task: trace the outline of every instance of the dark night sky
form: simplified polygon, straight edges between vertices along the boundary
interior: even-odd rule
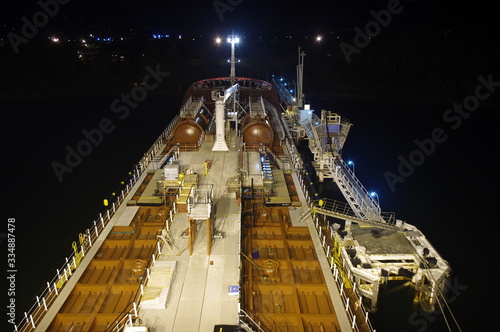
[[[278,29],[292,29],[322,33],[329,29],[351,29],[357,26],[362,28],[373,19],[369,12],[387,9],[387,4],[396,0],[349,0],[315,1],[253,0],[191,0],[187,1],[153,0],[58,0],[68,4],[60,5],[58,11],[40,31],[38,39],[55,32],[66,32],[70,38],[80,37],[92,31],[94,25],[118,33],[148,27],[149,33],[176,34],[201,34],[211,36],[228,34],[231,30],[240,35],[250,34],[255,31],[272,33]],[[43,226],[43,222],[66,222],[75,219],[87,227],[90,220],[85,218],[85,213],[91,214],[92,207],[88,207],[82,212],[73,197],[75,192],[101,206],[101,192],[107,192],[116,184],[103,184],[98,180],[114,181],[108,174],[115,173],[121,176],[115,169],[100,166],[102,155],[115,153],[116,147],[128,147],[118,140],[118,131],[134,132],[133,121],[129,120],[114,134],[105,138],[105,143],[74,172],[63,185],[55,184],[55,179],[50,164],[59,153],[63,152],[66,144],[73,145],[83,138],[79,132],[84,128],[90,128],[103,117],[97,112],[109,112],[109,105],[119,94],[112,95],[110,100],[100,96],[92,98],[80,105],[73,105],[73,99],[52,101],[49,97],[35,107],[28,101],[23,105],[28,110],[26,114],[19,112],[17,103],[5,106],[4,115],[9,112],[18,116],[18,121],[4,121],[4,126],[11,130],[1,130],[13,135],[1,140],[8,145],[7,152],[14,151],[22,156],[19,160],[9,157],[17,163],[3,163],[13,167],[1,173],[8,174],[15,172],[26,175],[22,180],[12,177],[16,182],[11,187],[3,185],[4,192],[18,204],[25,204],[25,191],[47,187],[54,191],[53,195],[68,203],[68,209],[74,206],[76,213],[58,213],[56,220],[40,218],[41,213],[32,206],[25,211],[17,211],[8,205],[10,201],[2,199],[10,216],[14,215],[25,228],[26,235],[19,236],[19,248],[28,248],[30,233],[34,238],[31,222],[44,234],[53,233],[52,229]],[[458,134],[463,135],[463,141],[458,138],[447,143],[425,164],[426,169],[419,169],[416,176],[403,185],[394,197],[399,196],[404,199],[403,191],[407,189],[411,202],[405,203],[409,206],[415,200],[415,207],[409,208],[423,215],[426,209],[435,209],[433,215],[422,217],[422,224],[436,220],[442,215],[448,220],[448,212],[462,213],[465,217],[474,216],[467,221],[468,228],[464,228],[465,222],[456,218],[463,224],[449,230],[444,228],[428,233],[434,238],[452,238],[450,234],[460,234],[464,244],[445,246],[443,241],[437,243],[449,253],[454,250],[457,254],[446,256],[462,263],[462,272],[460,282],[470,286],[470,290],[458,302],[458,306],[467,307],[467,315],[472,323],[479,315],[475,316],[469,313],[469,299],[476,294],[489,294],[484,292],[483,286],[476,288],[477,274],[468,279],[469,266],[462,262],[462,257],[471,258],[475,247],[469,246],[471,239],[467,233],[471,232],[471,236],[478,236],[472,232],[478,223],[488,219],[483,217],[489,210],[480,215],[476,215],[476,210],[486,210],[485,206],[495,206],[496,201],[490,205],[485,204],[480,194],[492,190],[486,187],[486,178],[481,184],[485,186],[473,192],[471,183],[477,180],[468,176],[472,167],[470,162],[477,158],[478,149],[485,152],[481,158],[480,175],[485,176],[493,173],[493,169],[497,165],[493,162],[494,154],[485,153],[493,150],[493,142],[499,141],[491,136],[496,130],[497,120],[493,121],[493,112],[478,111],[476,115],[466,122]],[[445,0],[401,0],[401,12],[393,16],[387,29],[402,27],[421,29],[419,28],[479,29],[489,32],[498,31],[497,5],[494,1],[479,0],[468,2]],[[2,3],[0,10],[0,40],[5,39],[9,30],[19,33],[23,25],[22,18],[26,17],[29,21],[33,21],[33,15],[41,10],[39,2],[48,3],[56,0],[11,0]],[[43,83],[44,76],[38,77],[39,73],[45,73],[34,66],[11,70],[15,79],[35,78],[34,83]],[[406,139],[401,139],[401,153],[406,155],[414,148],[413,141],[414,137],[427,138],[425,129],[418,128],[413,132],[409,131]],[[405,127],[408,123],[420,126],[410,115],[406,115],[407,123],[394,117],[395,112],[389,114],[393,128],[401,121],[401,132],[407,131]],[[213,3],[237,4],[223,14],[222,21]],[[54,105],[58,106],[64,126],[57,125],[50,116]],[[30,280],[39,278],[31,273],[32,266],[27,264],[18,277]],[[24,57],[26,53],[23,49],[19,56],[11,54],[11,64],[24,63]],[[49,269],[59,265],[63,258],[54,256],[44,268]],[[389,158],[373,157],[386,161],[391,169],[397,167],[396,156]],[[443,174],[444,181],[440,179],[431,187],[425,187],[432,181],[427,177],[426,170],[437,179]],[[459,195],[459,200],[440,206],[442,199],[441,195],[453,199]],[[463,197],[471,197],[472,203],[468,201],[464,211],[456,208],[457,204],[465,205]],[[430,129],[434,125],[442,126],[442,119],[430,121],[426,124]],[[368,135],[379,128],[365,121]],[[491,48],[499,48],[498,37],[491,37]],[[389,131],[376,134],[391,138],[394,130],[389,125]],[[61,208],[64,204],[54,198],[48,205],[60,204],[54,210]],[[411,188],[430,191],[422,195],[411,192]],[[474,129],[473,124],[478,128],[475,135],[466,136],[467,130]],[[76,234],[77,225],[73,229],[61,228],[71,234],[68,238]],[[144,131],[150,130],[150,120],[143,116],[145,120]],[[36,292],[31,289],[40,285],[34,282],[27,287],[30,294]],[[95,78],[97,83],[102,77],[94,72],[97,78],[89,75],[89,83]],[[54,247],[67,238],[61,237],[54,240]],[[478,74],[487,75],[489,71],[478,73],[474,72],[473,87]],[[439,118],[448,105],[442,108],[436,107]],[[384,204],[395,206],[386,195]],[[470,148],[464,152],[462,142],[470,144]],[[39,120],[44,118],[46,127],[39,126]],[[472,50],[476,52],[465,52],[477,56],[482,50]],[[47,202],[39,198],[35,203],[41,205]],[[37,168],[36,178],[28,176]],[[441,170],[441,173],[433,169],[429,171],[431,165]],[[9,81],[0,75],[0,83]],[[420,210],[419,201],[427,204]],[[69,243],[62,245],[64,250],[69,249]],[[40,194],[45,198],[50,196],[44,191]],[[26,302],[32,303],[30,296],[26,295]],[[11,52],[11,47],[4,47],[5,52]],[[498,232],[490,231],[491,236],[497,236]],[[472,49],[466,40],[464,47]],[[4,60],[0,54],[0,69]],[[84,113],[88,109],[92,109],[93,114]],[[139,157],[143,150],[138,144]],[[488,71],[496,67],[484,66]],[[28,64],[41,62],[27,60]],[[374,135],[365,141],[374,141]],[[93,166],[98,177],[92,174]],[[11,192],[12,188],[16,190],[17,196]],[[486,322],[486,317],[476,319]],[[464,194],[469,185],[472,189]],[[499,82],[495,72],[494,81]],[[23,143],[30,149],[25,151]],[[490,47],[488,38],[485,46]],[[443,188],[442,194],[436,188]],[[153,97],[146,102],[154,102]],[[32,128],[32,133],[24,127]],[[108,163],[116,164],[114,159]],[[131,91],[129,87],[122,91]],[[24,255],[24,261],[30,259]],[[144,112],[149,108],[144,105]],[[488,198],[493,202],[493,195]],[[38,103],[36,98],[32,104]],[[364,149],[363,154],[370,151]],[[25,133],[33,135],[34,139]],[[156,111],[151,107],[150,112]],[[414,181],[413,188],[410,181]],[[488,264],[496,260],[492,259]]]
[[[277,27],[324,28],[351,28],[356,25],[362,26],[373,19],[370,15],[371,10],[379,11],[388,7],[389,0],[366,1],[349,1],[345,0],[304,2],[275,0],[271,1],[229,0],[159,1],[148,0],[142,1],[120,0],[72,0],[64,5],[60,5],[59,11],[48,26],[54,27],[59,24],[78,30],[94,23],[113,28],[123,28],[147,26],[174,32],[213,33],[230,29],[244,31]],[[493,3],[482,0],[473,3],[444,0],[440,1],[420,0],[401,0],[402,11],[391,19],[391,26],[430,27],[495,28]],[[20,2],[9,1],[0,12],[2,24],[18,30],[22,24],[21,17],[25,16],[30,19],[40,8],[36,0],[27,0]],[[236,4],[231,11],[224,11],[222,21],[213,3],[226,4]]]

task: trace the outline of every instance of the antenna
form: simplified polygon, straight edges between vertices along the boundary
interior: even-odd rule
[[[303,52],[301,52],[301,48],[299,45],[298,49],[299,59],[298,57],[299,63],[297,66],[297,94],[296,98],[297,102],[297,105],[299,108],[303,107],[304,102],[303,85],[303,76],[304,62],[304,58],[306,54]]]

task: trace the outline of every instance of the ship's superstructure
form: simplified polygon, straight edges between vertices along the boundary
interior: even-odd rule
[[[318,118],[303,102],[302,91],[297,103],[279,83],[235,76],[233,52],[231,76],[200,80],[189,87],[179,112],[130,175],[124,189],[109,209],[74,244],[74,254],[37,299],[37,303],[17,327],[18,331],[227,331],[237,329],[248,331],[373,331],[367,313],[376,309],[379,285],[391,278],[408,278],[418,291],[416,300],[427,310],[433,310],[449,273],[448,266],[417,228],[381,212],[378,202],[365,189],[340,157],[351,124],[337,114],[324,110]],[[320,181],[331,178],[336,182],[347,203],[315,196],[313,183],[306,171],[296,143],[307,137]],[[302,75],[303,53],[299,53],[299,79]],[[330,221],[331,217],[341,220],[342,225]],[[237,39],[231,36],[232,50]]]

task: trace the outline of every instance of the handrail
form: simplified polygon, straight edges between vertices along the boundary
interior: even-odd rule
[[[273,78],[272,77],[272,81],[277,88],[277,90],[280,96],[285,100],[287,104],[292,105],[294,101],[294,99],[288,90],[284,86],[281,82],[277,81]]]
[[[341,272],[345,276],[346,274],[343,267],[346,265],[344,257],[340,255],[340,261],[335,261],[332,252],[333,248],[330,248],[329,241],[327,240],[335,241],[332,237],[332,230],[331,226],[328,226],[328,230],[323,233],[324,228],[319,222],[317,216],[315,219],[316,230],[318,231],[318,236],[324,240],[322,240],[323,248],[328,259],[330,259],[330,269],[332,270],[336,284],[340,291],[340,295],[346,308],[347,315],[351,319],[353,331],[360,331],[359,327],[355,323],[357,318],[355,310],[349,305],[350,299],[344,289],[351,286],[354,294],[357,285],[354,279],[350,277],[349,272],[347,275],[348,280],[344,283],[343,277],[338,276]],[[369,327],[370,331],[375,331],[368,317],[368,312],[360,300],[356,308],[361,311],[365,323]],[[328,240],[325,235],[330,235]]]
[[[76,263],[76,256],[79,252],[73,252],[66,260],[65,264],[59,269],[56,269],[57,273],[51,281],[47,282],[47,287],[42,290],[37,297],[37,302],[28,311],[24,313],[24,317],[20,322],[14,326],[15,331],[30,331],[36,328],[36,324],[41,320],[59,294],[60,290],[64,287],[72,275],[74,270],[79,266]],[[84,254],[89,251],[116,211],[132,188],[139,177],[135,172],[130,182],[117,198],[117,201],[113,203],[111,208],[107,209],[103,214],[101,213],[98,219],[93,221],[93,226],[89,229],[87,229],[82,241],[80,243],[80,253]],[[42,307],[44,310],[40,311]]]
[[[150,261],[149,265],[146,269],[146,273],[139,286],[140,292],[138,292],[132,302],[133,306],[127,313],[123,312],[121,313],[123,314],[122,318],[118,318],[113,322],[115,326],[112,330],[106,329],[106,332],[109,331],[117,332],[121,331],[125,327],[126,323],[131,321],[132,317],[135,319],[139,317],[138,313],[139,307],[140,309],[141,298],[144,292],[144,288],[147,284],[150,278],[150,271],[156,263],[156,257],[160,256],[164,245],[164,242],[158,238],[155,248],[156,248],[155,252],[151,255],[152,259]]]
[[[192,102],[192,94],[186,101],[181,108],[179,112],[179,113],[182,118],[189,107]]]
[[[266,332],[260,326],[258,322],[257,322],[249,315],[242,309],[239,310],[240,317],[239,321],[244,323],[248,326],[245,321],[241,319],[243,317],[249,320],[252,325],[252,326],[257,328],[259,332]],[[265,324],[259,320],[260,323],[265,326]],[[250,326],[249,328],[251,328]]]
[[[124,312],[123,310],[114,322],[112,322],[109,326],[105,327],[107,328],[103,331],[106,332],[112,331],[117,328],[124,318],[129,316],[132,310],[134,311],[135,316],[137,316],[137,305],[135,301],[132,301],[126,306]],[[128,311],[125,310],[130,307],[132,308]]]
[[[272,116],[271,120],[274,125],[274,127],[278,129],[278,133],[277,134],[280,141],[284,139],[285,137],[285,133],[283,128],[283,124],[281,123],[279,115],[276,109],[273,104],[266,100],[263,101],[262,97],[261,96],[261,101],[264,107],[264,109],[268,110],[272,115]]]
[[[323,198],[316,202],[313,212],[328,215],[342,219],[350,220],[357,223],[365,223],[370,224],[375,226],[389,229],[400,230],[401,227],[396,226],[394,222],[395,218],[395,212],[383,212],[382,216],[387,223],[383,223],[378,220],[370,220],[364,219],[357,217],[355,213],[352,209],[347,203],[328,198]]]
[[[339,188],[345,196],[350,196],[355,200],[350,200],[346,197],[350,205],[360,218],[371,220],[378,220],[382,222],[385,222],[381,216],[381,210],[378,203],[368,192],[359,180],[340,157],[332,158],[331,165],[336,165],[335,169],[331,171],[333,172],[335,181],[340,184]],[[346,187],[342,187],[343,184]]]
[[[37,325],[43,318],[50,307],[58,296],[60,291],[66,284],[78,266],[76,262],[76,255],[81,254],[85,255],[90,249],[116,212],[139,179],[147,172],[148,166],[164,145],[164,141],[170,137],[175,126],[180,119],[178,114],[159,136],[141,159],[136,165],[135,169],[129,172],[129,183],[123,185],[124,188],[113,203],[111,207],[100,213],[98,218],[93,221],[93,226],[87,229],[80,244],[80,252],[73,252],[70,256],[65,259],[65,263],[61,268],[56,270],[56,274],[39,293],[36,297],[37,300],[27,312],[24,312],[24,316],[19,323],[14,325],[14,330],[19,332],[30,331],[34,331]]]
[[[361,331],[357,324],[356,320],[356,316],[349,304],[349,299],[342,291],[345,286],[341,278],[339,278],[334,269],[338,269],[344,271],[342,268],[342,265],[338,266],[334,264],[331,264],[330,267],[333,271],[334,275],[334,279],[338,287],[341,291],[340,296],[341,294],[342,301],[345,307],[352,325],[352,327],[356,332]],[[306,200],[308,204],[311,209],[316,205],[315,201],[308,193],[308,186],[310,186],[310,181],[304,181],[302,173],[296,173],[299,177],[299,181],[303,190],[306,195]],[[318,221],[317,216],[315,222],[316,228],[326,254],[327,258],[331,257],[331,252],[329,247],[327,245],[327,240],[325,235],[320,232],[322,232],[322,228]],[[375,331],[372,326],[367,313],[361,301],[359,303],[360,307],[365,316],[364,318],[365,322],[371,331]],[[331,234],[331,232],[327,232],[327,234]]]
[[[311,186],[311,182],[306,179],[307,176],[304,170],[304,164],[295,144],[290,141],[290,137],[288,134],[285,139],[285,145],[287,148],[288,152],[291,156],[291,160],[299,181],[301,188],[304,193],[309,209],[314,210],[317,204],[315,196],[310,194],[309,186]],[[340,295],[350,321],[352,325],[352,329],[356,332],[362,331],[358,325],[356,314],[354,312],[349,303],[349,297],[343,292],[344,284],[341,278],[339,278],[335,269],[343,270],[342,265],[338,266],[332,263],[330,267],[333,271],[334,275],[334,279],[338,287],[341,291]],[[318,221],[317,216],[316,216],[316,228],[326,254],[327,258],[331,257],[331,252],[329,246],[327,246],[326,235],[322,234],[322,228]],[[375,332],[368,317],[368,314],[360,300],[359,303],[359,307],[364,316],[363,319],[365,324],[368,326],[369,330]],[[329,232],[325,232],[331,235],[331,227]],[[288,130],[284,130],[288,133]]]

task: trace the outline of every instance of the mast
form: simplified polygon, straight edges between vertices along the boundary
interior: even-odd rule
[[[236,35],[232,34],[231,36],[230,34],[227,40],[231,45],[231,58],[230,62],[231,64],[230,79],[231,85],[234,85],[235,81],[235,66],[236,62],[235,53],[235,46],[239,41],[239,37]]]
[[[297,102],[297,107],[302,108],[304,104],[303,83],[303,76],[304,62],[304,58],[306,54],[303,52],[301,52],[301,48],[299,45],[298,49],[299,57],[299,63],[297,66],[297,94],[296,98]]]

